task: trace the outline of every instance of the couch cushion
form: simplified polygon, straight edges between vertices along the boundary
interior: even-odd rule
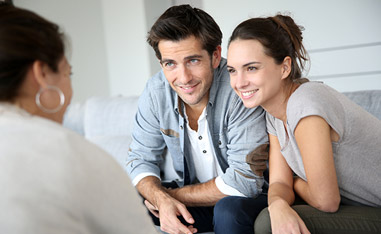
[[[131,142],[131,134],[133,126],[133,121],[137,108],[138,97],[136,96],[130,97],[116,96],[114,97],[93,97],[87,100],[85,107],[84,122],[84,132],[85,138],[99,146],[114,157],[122,167],[124,167],[128,153],[129,146]]]
[[[63,126],[68,128],[84,136],[85,135],[84,130],[84,117],[85,105],[81,103],[72,103],[74,104],[70,104],[65,112],[63,122]]]
[[[354,102],[361,106],[362,107],[367,111],[378,118],[379,119],[381,119],[381,90],[366,90],[364,91],[344,92],[345,95]]]
[[[85,136],[89,138],[97,136],[130,136],[132,131],[133,125],[133,121],[137,108],[138,100],[137,96],[130,97],[118,96],[113,97],[93,97],[87,100],[85,108],[84,123],[84,128]]]

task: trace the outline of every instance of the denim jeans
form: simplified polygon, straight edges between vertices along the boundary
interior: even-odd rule
[[[267,194],[262,194],[255,198],[249,198],[233,196],[226,197],[222,199],[215,205],[214,212],[214,229],[216,234],[253,234],[254,232],[253,226],[255,220],[258,215],[267,205]]]

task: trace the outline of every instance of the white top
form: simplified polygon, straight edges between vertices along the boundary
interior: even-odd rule
[[[220,176],[223,175],[223,172],[216,157],[216,156],[211,140],[210,133],[206,116],[206,109],[205,107],[198,120],[198,132],[194,131],[189,125],[189,121],[188,120],[187,129],[188,136],[191,144],[190,148],[194,165],[195,165],[196,176],[198,180],[202,183],[206,182],[216,177],[217,177],[215,182],[218,189],[223,193],[227,195],[244,196],[244,195],[234,188],[224,183],[224,182]],[[187,117],[185,112],[186,119]]]
[[[87,141],[81,136],[52,121],[32,115],[21,109],[9,104],[0,104],[0,146],[1,150],[0,159],[0,229],[2,233],[10,233],[14,234],[23,233],[37,234],[46,233],[60,234],[69,233],[93,234],[100,233],[117,234],[136,233],[157,233],[150,220],[139,196],[129,180],[128,176],[112,157],[96,146]]]

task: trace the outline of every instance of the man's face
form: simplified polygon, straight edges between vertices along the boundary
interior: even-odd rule
[[[209,92],[213,79],[213,71],[219,65],[221,52],[220,47],[216,49],[211,58],[206,50],[202,49],[201,41],[192,36],[179,41],[161,40],[158,45],[162,58],[160,62],[167,80],[173,89],[186,104],[193,108],[194,107],[204,108],[208,102]]]

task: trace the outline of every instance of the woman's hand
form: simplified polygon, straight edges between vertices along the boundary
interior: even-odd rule
[[[272,202],[268,209],[270,214],[271,224],[273,234],[310,234],[310,233],[303,221],[295,211],[289,205],[286,201],[282,200],[279,200]]]

